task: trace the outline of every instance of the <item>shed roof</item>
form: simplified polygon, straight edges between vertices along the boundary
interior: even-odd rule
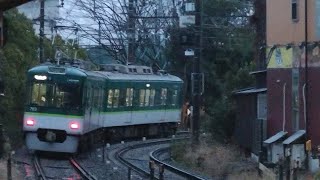
[[[286,136],[288,132],[281,131],[276,134],[272,136],[268,139],[263,142],[266,144],[270,144],[275,142],[281,139]]]
[[[255,71],[248,73],[251,75],[262,73],[266,73],[268,71],[266,70],[257,70],[259,71]]]
[[[257,93],[266,92],[267,90],[267,88],[257,88],[259,89],[255,88],[251,88],[251,89],[240,90],[235,92],[234,94],[236,95],[247,94],[253,94]]]
[[[299,130],[285,140],[284,142],[283,140],[283,144],[287,145],[292,143],[304,135],[306,131],[304,130]]]

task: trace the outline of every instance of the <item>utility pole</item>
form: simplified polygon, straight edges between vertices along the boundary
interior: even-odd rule
[[[40,63],[43,63],[44,61],[44,46],[43,48],[44,44],[43,42],[44,40],[44,18],[45,14],[44,9],[45,3],[44,1],[46,0],[40,0],[40,15],[39,19],[40,21],[40,25],[39,32],[40,30],[39,45],[39,57]]]
[[[129,0],[128,15],[128,28],[127,32],[128,44],[128,48],[127,63],[134,62],[135,62],[135,17],[136,19],[135,14],[134,0]]]
[[[199,143],[199,139],[200,119],[200,101],[202,91],[200,82],[202,78],[201,75],[200,71],[201,53],[202,49],[201,44],[201,14],[201,0],[195,0],[195,46],[194,67],[194,74],[192,79],[194,80],[193,87],[194,91],[192,92],[193,100],[193,115],[192,128],[193,144],[197,144]]]

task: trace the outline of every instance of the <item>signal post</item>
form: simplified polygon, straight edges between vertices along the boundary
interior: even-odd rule
[[[202,87],[203,81],[202,83],[203,76],[200,71],[201,53],[202,50],[201,45],[201,0],[195,0],[195,49],[194,64],[194,68],[191,79],[192,79],[192,86],[193,108],[193,113],[192,128],[193,140],[193,144],[198,144],[199,142],[200,119],[200,113],[201,95],[203,90]]]
[[[187,15],[180,16],[180,28],[186,28],[191,27],[191,31],[186,30],[180,38],[181,38],[182,45],[189,47],[185,52],[185,56],[193,56],[193,71],[191,75],[191,93],[193,109],[192,110],[192,120],[191,124],[192,134],[192,140],[194,145],[198,144],[199,140],[200,116],[201,96],[204,90],[204,76],[202,72],[201,74],[200,68],[202,44],[201,11],[201,4],[202,6],[201,0],[194,0],[194,2],[188,2],[185,4]]]

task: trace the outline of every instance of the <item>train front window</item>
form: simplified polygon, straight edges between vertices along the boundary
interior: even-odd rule
[[[67,108],[79,108],[81,104],[81,97],[80,88],[78,85],[70,84],[54,84],[38,83],[35,83],[31,84],[31,94],[30,101],[31,105],[43,106],[46,107]]]

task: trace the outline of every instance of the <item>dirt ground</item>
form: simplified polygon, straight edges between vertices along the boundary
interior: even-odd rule
[[[4,180],[8,179],[7,176],[7,161],[3,159],[0,159],[0,180]],[[15,180],[23,180],[24,178],[23,172],[22,174],[18,169],[18,166],[16,164],[12,163],[12,172],[11,170],[12,174],[12,179]]]

